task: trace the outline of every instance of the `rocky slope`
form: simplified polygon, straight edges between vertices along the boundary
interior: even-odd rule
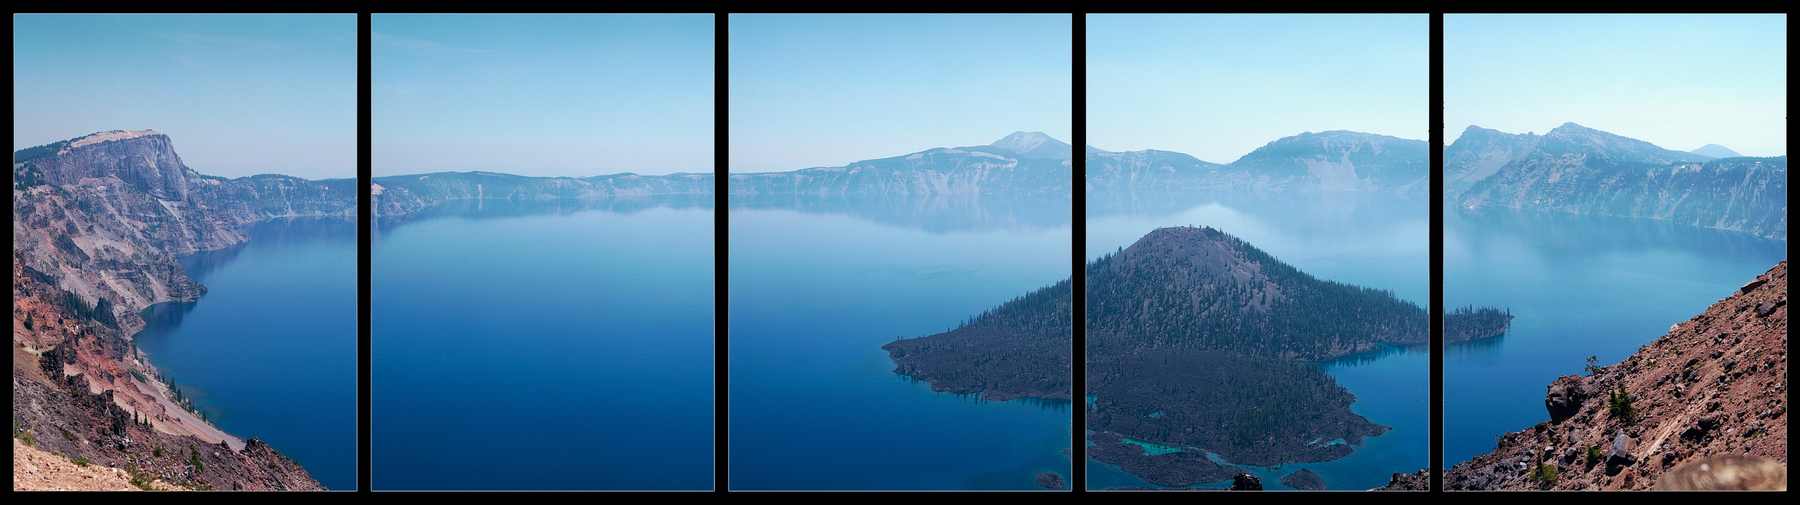
[[[139,355],[131,338],[145,324],[138,312],[154,303],[196,300],[205,289],[185,275],[175,256],[229,246],[247,240],[242,225],[279,216],[353,216],[355,180],[313,181],[270,175],[229,180],[201,175],[183,165],[166,136],[149,130],[105,132],[15,152],[13,208],[14,429],[38,434],[40,448],[47,444],[63,454],[115,466],[136,464],[194,488],[239,489],[322,489],[303,469],[258,441],[245,442],[225,434],[179,407],[168,387],[152,379],[154,368]],[[167,454],[186,446],[196,447],[185,470]]]
[[[1445,486],[1452,490],[1550,489],[1567,490],[1615,490],[1650,489],[1662,474],[1688,461],[1723,454],[1749,455],[1787,464],[1787,264],[1785,260],[1693,318],[1676,325],[1620,363],[1593,369],[1590,374],[1562,376],[1550,385],[1545,405],[1552,419],[1520,432],[1502,434],[1495,451],[1455,465],[1445,473]]]
[[[788,172],[731,174],[729,184],[731,195],[783,194],[804,194],[828,196],[922,196],[1003,194],[1016,195],[1067,195],[1072,185],[1072,159],[1065,154],[1073,152],[1066,144],[1035,132],[1017,132],[991,145],[953,148],[937,148],[901,156],[861,161],[844,166],[810,168]],[[1027,149],[1025,154],[1011,149]]]
[[[1235,190],[1303,193],[1327,191],[1354,191],[1425,195],[1429,181],[1429,154],[1426,142],[1366,133],[1343,131],[1329,131],[1317,133],[1308,132],[1276,140],[1227,165],[1208,163],[1180,153],[1153,150],[1119,153],[1101,151],[1088,153],[1087,189],[1091,191],[1111,191],[1153,189]]]
[[[1446,179],[1452,192],[1468,182],[1467,190],[1450,196],[1463,208],[1512,208],[1588,214],[1663,219],[1683,224],[1748,232],[1759,236],[1786,240],[1787,157],[1714,159],[1701,155],[1664,149],[1648,143],[1568,123],[1542,136],[1515,136],[1473,127],[1446,150]]]

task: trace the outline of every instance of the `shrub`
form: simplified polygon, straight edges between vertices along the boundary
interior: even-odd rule
[[[1558,470],[1556,466],[1546,464],[1539,462],[1532,470],[1530,479],[1538,482],[1546,489],[1554,487],[1558,480]]]
[[[1631,424],[1637,416],[1629,394],[1625,390],[1622,381],[1613,392],[1609,392],[1608,403],[1608,409],[1610,413],[1624,424]]]

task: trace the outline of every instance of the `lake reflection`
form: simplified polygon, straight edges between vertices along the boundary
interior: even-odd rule
[[[666,206],[640,200],[587,202],[515,202],[494,200],[456,202],[385,229],[373,248],[373,476],[376,489],[402,490],[708,490],[713,488],[713,215],[709,205]]]

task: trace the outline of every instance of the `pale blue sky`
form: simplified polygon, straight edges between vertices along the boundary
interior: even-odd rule
[[[1446,15],[1444,33],[1446,142],[1450,142],[1471,124],[1510,133],[1543,133],[1569,122],[1653,143],[1670,150],[1689,151],[1713,142],[1750,156],[1786,155],[1786,15]]]
[[[482,170],[536,176],[592,176],[626,172],[656,174],[714,171],[714,27],[712,15],[377,15],[373,16],[372,85],[373,170],[376,176],[446,171]]]
[[[185,164],[203,174],[234,177],[274,172],[312,179],[356,177],[357,131],[357,23],[355,15],[14,15],[14,150],[105,131],[153,129],[168,135]]]
[[[1087,20],[1087,143],[1110,152],[1153,149],[1183,152],[1208,162],[1229,163],[1271,141],[1309,131],[1348,130],[1422,140],[1429,139],[1429,18],[1424,15],[1088,15]]]
[[[1065,142],[1072,142],[1072,18],[1068,15],[731,15],[729,23],[729,171],[734,173],[784,171],[823,166],[839,166],[862,160],[902,155],[927,149],[988,144],[1017,131],[1041,131]]]

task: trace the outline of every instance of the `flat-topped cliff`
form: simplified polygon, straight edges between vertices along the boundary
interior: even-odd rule
[[[167,136],[148,130],[105,132],[14,152],[13,210],[13,382],[15,433],[32,433],[36,444],[75,458],[127,469],[189,489],[324,489],[297,464],[255,439],[244,441],[218,430],[186,409],[175,390],[151,377],[158,375],[131,339],[146,324],[139,312],[154,303],[196,300],[206,289],[185,274],[176,256],[225,247],[248,240],[243,225],[281,216],[355,216],[354,180],[310,181],[276,174],[234,179],[204,176],[184,166]]]

